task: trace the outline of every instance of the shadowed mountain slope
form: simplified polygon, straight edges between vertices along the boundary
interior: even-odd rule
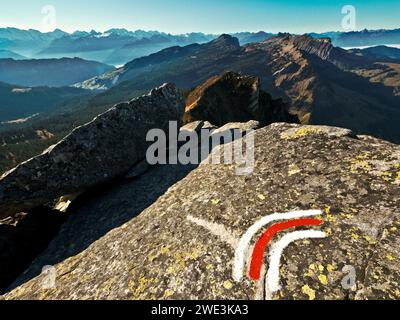
[[[85,88],[112,88],[93,99],[98,104],[104,104],[110,96],[128,97],[131,92],[148,88],[167,81],[177,83],[178,87],[189,88],[197,86],[211,77],[229,70],[259,77],[264,90],[276,97],[281,97],[291,104],[293,112],[298,114],[300,120],[304,123],[333,125],[351,128],[357,132],[378,136],[394,141],[400,141],[400,133],[395,124],[400,120],[400,99],[397,95],[400,78],[400,65],[394,64],[386,65],[333,46],[330,40],[325,38],[315,39],[308,36],[292,36],[288,34],[281,34],[262,42],[241,46],[235,38],[225,35],[207,44],[170,48],[144,58],[135,60],[115,71],[87,81],[77,86]],[[372,76],[381,73],[381,78]]]

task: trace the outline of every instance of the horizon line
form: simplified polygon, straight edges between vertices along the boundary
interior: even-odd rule
[[[228,34],[230,35],[240,33],[257,33],[264,32],[270,34],[286,33],[291,34],[298,35],[309,34],[314,33],[314,34],[337,33],[348,33],[352,32],[373,31],[389,31],[400,30],[400,26],[393,28],[388,28],[373,29],[363,28],[355,30],[345,30],[341,31],[337,30],[332,30],[320,32],[313,31],[302,33],[297,33],[285,31],[274,32],[270,31],[266,31],[261,29],[256,31],[252,30],[236,31],[217,33],[208,33],[201,31],[191,31],[184,33],[175,33],[162,31],[158,30],[142,29],[130,29],[123,27],[114,27],[107,29],[103,31],[99,31],[94,29],[88,30],[81,29],[81,30],[78,29],[72,32],[66,31],[61,28],[56,28],[52,31],[42,31],[38,29],[32,28],[23,28],[11,26],[0,26],[0,29],[14,29],[22,31],[35,31],[44,34],[52,33],[56,31],[60,31],[71,35],[78,32],[84,32],[89,33],[93,32],[100,33],[105,33],[113,29],[118,30],[123,30],[134,33],[138,31],[147,32],[157,32],[163,34],[176,36],[196,33],[200,33],[204,35],[217,35]]]

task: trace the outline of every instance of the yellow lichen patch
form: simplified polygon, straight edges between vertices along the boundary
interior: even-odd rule
[[[328,283],[328,279],[326,275],[322,274],[318,276],[319,281],[324,285],[327,285]]]
[[[132,279],[129,283],[128,286],[133,295],[133,299],[136,300],[144,299],[149,298],[149,294],[150,294],[149,290],[150,286],[155,284],[158,283],[158,280],[153,278],[148,278],[143,275],[141,275],[138,280],[138,281],[137,285]]]
[[[335,222],[337,220],[336,217],[331,214],[331,207],[329,206],[325,208],[325,212],[327,217],[327,220],[330,222]]]
[[[164,246],[160,249],[160,253],[163,254],[170,254],[171,250],[170,252],[170,246]]]
[[[198,259],[201,253],[201,250],[198,248],[193,249],[190,253],[189,251],[188,256],[191,260],[195,260]]]
[[[283,139],[288,140],[294,140],[299,139],[306,136],[311,135],[321,134],[322,132],[323,131],[319,129],[314,127],[305,127],[301,128],[292,133],[284,133],[282,136]]]
[[[171,253],[171,249],[170,251],[171,246],[167,245],[169,246],[164,246],[162,247],[154,253],[153,253],[154,251],[153,250],[151,254],[149,254],[148,259],[151,263],[152,262],[158,258],[162,255],[167,255],[168,257]]]
[[[164,298],[169,298],[174,295],[174,291],[173,291],[169,289],[167,289],[164,294]]]
[[[381,179],[386,182],[396,184],[400,184],[400,172],[397,172],[397,168],[399,167],[399,163],[395,162],[391,159],[389,157],[385,157],[384,160],[376,160],[379,158],[376,156],[371,156],[368,152],[364,152],[355,158],[351,160],[351,164],[350,169],[352,173],[360,173],[364,172],[380,178]]]
[[[367,235],[365,235],[364,238],[370,245],[375,245],[377,242],[373,240]]]
[[[229,281],[228,280],[223,283],[223,287],[227,290],[229,290],[233,288],[233,284]]]
[[[55,292],[55,290],[53,289],[47,289],[41,288],[39,292],[39,296],[38,299],[41,300],[46,300],[47,298],[48,297],[52,295],[50,294]],[[80,300],[84,300],[83,298]]]
[[[315,300],[316,296],[315,294],[315,290],[314,290],[307,285],[306,285],[302,287],[302,292],[308,296],[309,300]]]
[[[259,193],[258,198],[263,201],[267,199],[266,198],[264,195],[260,194]]]
[[[79,279],[81,283],[85,283],[89,282],[90,278],[91,278],[90,275],[86,274],[84,274],[79,278],[81,279]]]
[[[341,213],[341,216],[347,219],[351,219],[355,216],[354,215],[345,213]]]
[[[392,180],[392,172],[388,171],[382,171],[381,173],[380,171],[380,176],[384,181],[388,182]]]
[[[171,274],[175,273],[175,271],[174,267],[171,266],[167,268],[167,274]]]
[[[394,261],[395,259],[392,255],[388,255],[387,254],[386,259],[390,261]]]
[[[327,271],[330,273],[334,272],[336,268],[335,267],[334,265],[330,264],[328,264],[327,267]]]
[[[17,298],[21,298],[24,294],[26,291],[26,289],[25,288],[21,286],[22,287],[17,288],[13,293],[13,295]]]
[[[354,233],[351,234],[353,235],[351,235],[353,239],[358,240],[359,240],[360,236],[358,234]]]
[[[325,207],[325,212],[326,214],[330,214],[331,212],[331,208],[332,207],[329,206]]]
[[[353,159],[351,162],[351,168],[350,168],[352,173],[358,173],[360,170],[365,172],[369,172],[370,168],[370,165],[368,161],[367,160]]]
[[[222,201],[219,199],[214,199],[212,200],[211,201],[213,205],[217,205]]]
[[[173,264],[168,267],[167,272],[169,274],[173,274],[175,275],[183,271],[186,267],[186,263],[191,260],[197,260],[200,256],[201,252],[203,251],[203,247],[198,247],[188,251],[178,252],[173,255],[172,255],[174,259]]]
[[[288,175],[291,176],[301,173],[301,171],[299,167],[297,165],[293,164],[289,166]]]
[[[320,267],[320,266],[324,267],[322,265],[318,265],[318,264],[313,263],[309,265],[308,271],[305,275],[305,276],[312,277],[319,271],[317,270],[321,270]],[[323,272],[323,269],[322,270]]]

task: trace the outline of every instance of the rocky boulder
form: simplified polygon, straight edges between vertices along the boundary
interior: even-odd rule
[[[104,224],[110,222],[110,214],[118,215],[116,202],[133,212],[131,204],[142,201],[142,190],[153,192],[151,185],[160,187],[171,173],[184,171],[181,166],[154,167],[146,174],[130,184],[110,189],[71,213],[72,219],[65,224],[60,235],[27,271],[34,279],[23,277],[15,284],[20,286],[3,297],[7,299],[276,299],[400,299],[400,253],[398,249],[400,236],[400,146],[366,136],[356,137],[351,131],[332,127],[306,126],[291,124],[274,124],[255,131],[255,165],[253,175],[237,176],[235,165],[210,165],[204,163],[191,172],[135,217],[128,218],[117,227],[88,243],[78,251],[69,251],[67,238],[76,245],[87,238],[84,227],[93,231],[93,223],[103,217]],[[34,269],[39,270],[45,264],[54,264],[57,276],[55,288],[43,289],[43,276],[35,276]],[[250,275],[255,257],[251,253],[252,248],[265,249],[265,257],[258,255],[259,278]],[[276,234],[271,244],[267,246],[263,234],[269,227],[282,228],[286,225],[289,229]],[[298,217],[310,215],[297,230],[293,228]],[[90,212],[92,216],[89,227],[82,218],[85,212]],[[292,215],[272,215],[290,211]]]
[[[0,178],[0,219],[25,210],[50,202],[59,197],[83,191],[125,174],[137,163],[144,159],[147,148],[146,135],[150,129],[157,128],[168,131],[170,121],[177,121],[182,118],[184,103],[181,95],[174,85],[166,84],[159,88],[152,90],[148,95],[135,99],[128,103],[122,103],[97,117],[91,122],[78,128],[56,145],[51,147],[42,154],[18,166]]]
[[[220,76],[213,77],[190,93],[187,99],[184,120],[185,124],[201,120],[208,121],[215,125],[220,126],[233,122],[246,122],[252,120],[257,120],[263,125],[281,121],[290,122],[298,122],[298,118],[288,113],[288,106],[283,103],[282,100],[273,100],[271,96],[260,89],[260,78],[251,76],[245,76],[232,72],[228,72]]]

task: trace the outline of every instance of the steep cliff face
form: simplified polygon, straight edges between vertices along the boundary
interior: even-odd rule
[[[387,67],[373,65],[371,61],[349,53],[342,49],[333,47],[327,39],[313,39],[308,36],[293,36],[283,34],[260,43],[246,46],[246,50],[250,52],[263,51],[267,58],[263,67],[271,77],[262,77],[263,82],[270,92],[276,96],[282,96],[287,98],[303,124],[322,124],[350,128],[358,133],[367,133],[394,141],[399,141],[399,133],[393,120],[398,121],[400,117],[398,106],[400,101],[395,95],[396,85],[396,75],[389,81]],[[380,75],[384,78],[374,80],[374,76]],[[391,65],[392,72],[395,66]],[[390,113],[390,117],[386,116]]]
[[[273,122],[297,122],[296,116],[289,114],[288,105],[285,105],[282,100],[273,100],[272,97],[261,89],[260,79],[253,76],[245,76],[232,72],[227,72],[220,76],[216,76],[211,78],[191,92],[186,101],[186,108],[184,116],[184,122],[188,123],[200,120],[206,120],[218,126],[221,126],[231,122],[246,122],[252,120],[257,120],[263,125],[269,124]]]
[[[317,56],[323,60],[330,60],[331,56],[333,50],[337,50],[333,46],[330,38],[323,38],[315,39],[308,36],[301,36],[299,37],[290,37],[291,41],[295,47],[309,54],[312,54]]]
[[[70,212],[71,218],[50,246],[15,284],[19,287],[3,297],[7,299],[308,299],[397,299],[400,282],[399,260],[400,200],[399,189],[400,146],[366,136],[356,136],[350,130],[320,126],[307,126],[279,123],[257,130],[255,134],[255,165],[253,175],[237,176],[235,165],[216,165],[202,164],[196,169],[179,166],[156,167],[137,180],[111,188],[77,206]],[[304,214],[298,210],[311,210],[310,226],[280,232],[266,249],[260,280],[249,275],[254,255],[241,249],[243,236],[252,230],[247,248],[253,248],[267,228],[279,223],[291,223]],[[37,276],[42,265],[54,265],[56,273],[55,288],[42,288],[45,275]],[[168,178],[179,173],[188,175],[168,189],[161,197],[156,196],[155,189],[177,180]],[[102,228],[104,223],[112,224],[112,231],[91,236]],[[144,202],[146,190],[151,191],[151,204]],[[292,212],[291,216],[270,216],[277,212]],[[249,230],[260,219],[265,222]],[[110,213],[113,217],[124,216],[122,220],[111,218]],[[277,281],[279,287],[270,286]],[[247,135],[243,141],[250,143]]]
[[[290,43],[297,49],[308,55],[315,56],[322,60],[331,62],[340,68],[347,69],[354,68],[352,67],[366,66],[370,64],[370,61],[359,56],[354,55],[347,51],[341,48],[333,46],[332,42],[330,38],[321,38],[315,39],[307,35],[301,36],[289,36],[288,41]]]

